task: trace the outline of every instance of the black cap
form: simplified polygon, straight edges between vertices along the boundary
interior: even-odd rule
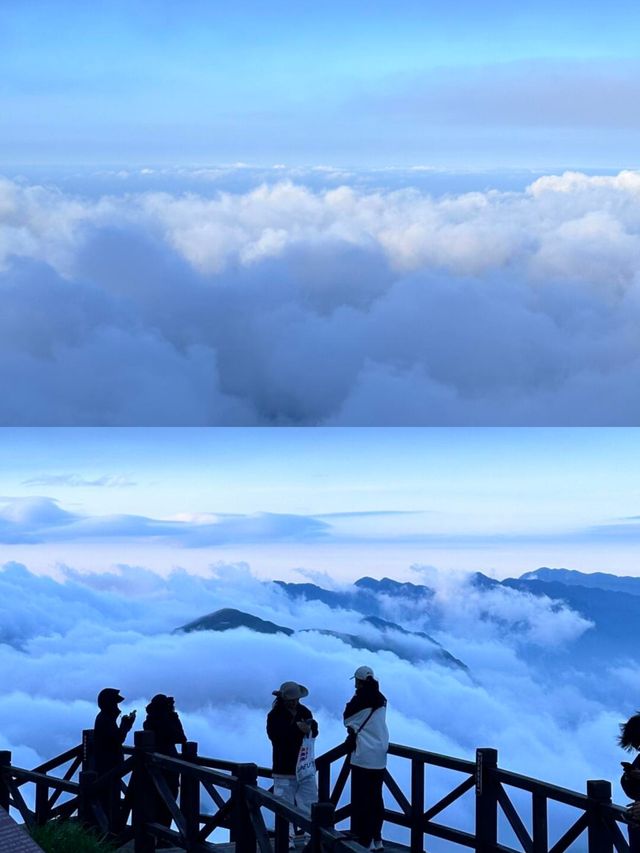
[[[111,687],[103,688],[98,695],[97,700],[98,705],[109,701],[117,703],[123,702],[125,697],[121,695],[119,690]]]

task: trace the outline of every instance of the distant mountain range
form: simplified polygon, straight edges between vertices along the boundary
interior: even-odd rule
[[[173,633],[189,633],[197,631],[225,631],[240,628],[247,628],[257,633],[270,634],[280,633],[290,636],[296,633],[308,633],[313,632],[326,636],[332,636],[355,649],[373,651],[389,651],[404,659],[414,663],[432,663],[468,672],[466,665],[450,653],[439,643],[426,633],[408,631],[401,626],[374,616],[363,617],[360,621],[362,628],[362,634],[354,634],[318,628],[303,629],[297,632],[290,628],[285,627],[233,608],[224,608],[194,620],[176,629]]]
[[[535,580],[558,583],[573,586],[579,586],[627,593],[640,596],[640,577],[618,576],[600,572],[588,574],[573,570],[548,568],[544,567],[524,574],[518,580],[527,581]]]
[[[574,641],[557,650],[558,655],[575,655],[577,661],[586,664],[589,660],[592,664],[627,658],[640,659],[640,578],[624,577],[602,573],[589,574],[570,570],[544,567],[518,577],[499,581],[478,572],[470,576],[469,583],[475,588],[482,591],[505,587],[536,596],[544,596],[563,603],[592,623],[594,627],[586,631]],[[291,597],[322,601],[331,607],[352,609],[369,616],[379,616],[384,612],[383,603],[385,597],[403,599],[422,606],[425,625],[436,631],[441,627],[438,610],[434,601],[435,591],[427,586],[403,583],[387,578],[381,580],[365,577],[356,581],[352,590],[340,591],[325,590],[312,584],[297,584],[277,582]]]
[[[570,570],[544,567],[516,578],[498,581],[479,572],[471,576],[468,582],[481,593],[503,587],[534,596],[542,596],[563,603],[594,625],[572,641],[555,650],[550,647],[523,649],[523,655],[532,658],[554,655],[559,663],[575,665],[585,670],[631,658],[640,661],[640,578],[618,576],[602,573],[588,574]],[[364,576],[347,589],[329,590],[310,583],[274,582],[286,595],[295,600],[320,601],[334,610],[350,610],[361,614],[358,633],[349,633],[320,628],[303,629],[300,633],[312,631],[335,638],[355,649],[374,651],[389,651],[416,664],[428,662],[468,672],[465,664],[424,631],[412,631],[384,618],[391,600],[411,602],[412,622],[417,611],[424,618],[423,625],[436,632],[442,626],[434,590],[427,586],[400,582],[387,578],[379,580]],[[238,610],[227,608],[205,615],[175,630],[183,632],[202,631],[224,631],[242,627],[261,633],[292,635],[299,632]],[[488,611],[486,619],[493,618]]]

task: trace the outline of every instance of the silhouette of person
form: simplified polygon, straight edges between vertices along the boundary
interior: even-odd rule
[[[622,761],[623,775],[621,779],[621,785],[626,795],[634,801],[628,809],[629,842],[631,853],[640,853],[640,712],[630,718],[627,722],[621,725],[620,730],[619,743],[621,747],[628,751],[634,750],[638,753],[632,763]]]
[[[273,753],[272,767],[274,784],[273,794],[300,808],[306,814],[310,816],[312,803],[317,802],[318,794],[315,772],[298,778],[297,773],[299,769],[298,762],[304,738],[308,736],[315,738],[318,734],[318,726],[309,709],[300,703],[300,699],[306,697],[309,692],[307,688],[293,681],[288,681],[283,683],[279,689],[273,691],[274,699],[272,707],[267,716],[267,734],[272,743]],[[293,827],[290,827],[290,838],[289,847],[293,850]]]
[[[355,693],[346,705],[343,716],[344,725],[355,734],[355,747],[351,755],[351,800],[352,808],[351,827],[361,845],[372,850],[383,851],[381,836],[384,813],[382,789],[386,766],[389,737],[386,721],[386,710],[387,700],[380,690],[372,669],[367,666],[359,666],[354,673]]]
[[[122,764],[124,759],[123,744],[134,723],[136,714],[135,710],[125,716],[117,723],[121,712],[118,706],[124,699],[117,688],[105,688],[98,693],[97,702],[100,709],[94,724],[94,750],[96,771],[99,777]],[[120,776],[115,772],[105,785],[101,787],[98,793],[98,799],[105,813],[110,831],[114,833],[119,832],[121,819],[120,810]]]
[[[185,744],[187,739],[178,714],[175,709],[175,698],[161,694],[156,694],[146,708],[146,718],[143,724],[143,730],[154,732],[155,738],[154,751],[168,756],[177,757],[178,752],[175,744]],[[170,827],[172,819],[171,812],[162,800],[159,794],[156,794],[155,817],[157,822],[165,826]],[[174,798],[176,798],[179,790],[179,772],[172,770],[163,770],[164,777]]]

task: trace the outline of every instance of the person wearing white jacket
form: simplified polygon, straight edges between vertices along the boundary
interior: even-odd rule
[[[355,670],[355,694],[346,705],[343,716],[344,724],[355,736],[355,747],[351,755],[351,796],[352,812],[351,825],[359,843],[372,850],[383,851],[383,845],[381,839],[384,810],[382,790],[387,758],[389,736],[386,720],[386,699],[380,691],[372,669],[366,665]]]

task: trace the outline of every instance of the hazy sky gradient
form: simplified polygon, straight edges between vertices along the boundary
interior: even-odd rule
[[[544,565],[639,574],[636,556],[640,530],[640,430],[634,429],[316,429],[67,429],[2,430],[0,452],[0,551],[3,561],[19,558],[42,570],[66,561],[78,568],[94,568],[116,563],[141,563],[165,570],[179,564],[198,570],[220,559],[247,560],[261,575],[284,576],[299,567],[347,578],[366,574],[406,576],[412,563],[512,575]]]
[[[58,0],[6,1],[0,11],[1,132],[0,159],[8,163],[133,162],[326,162],[356,164],[425,162],[443,165],[557,165],[634,167],[640,128],[633,105],[640,91],[638,44],[640,9],[630,0],[575,5],[539,0],[526,8],[503,0],[460,0],[454,12],[444,0],[310,3],[209,2],[161,0],[85,5]]]

